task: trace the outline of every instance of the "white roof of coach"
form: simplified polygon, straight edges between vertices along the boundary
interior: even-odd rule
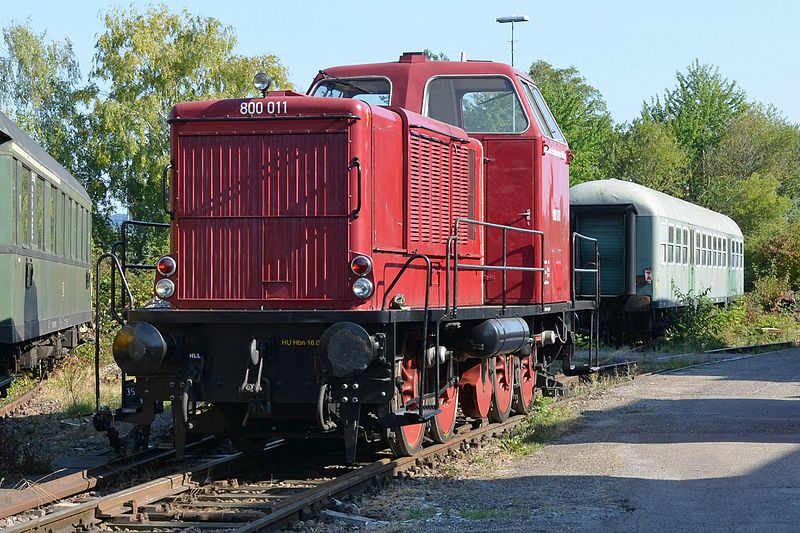
[[[742,232],[736,223],[727,216],[641,185],[631,182],[614,179],[607,179],[581,183],[570,188],[570,205],[583,206],[597,205],[602,206],[632,204],[639,215],[664,217],[684,222],[694,226],[717,230],[731,235],[742,236]]]

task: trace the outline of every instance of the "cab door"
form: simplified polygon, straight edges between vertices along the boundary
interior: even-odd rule
[[[536,199],[536,228],[545,233],[545,279],[545,303],[564,302],[571,300],[571,278],[569,192],[569,164],[572,157],[565,139],[538,88],[527,80],[520,77],[520,82],[527,99],[536,126],[541,134],[537,139],[535,158],[537,162],[536,167],[535,193]]]

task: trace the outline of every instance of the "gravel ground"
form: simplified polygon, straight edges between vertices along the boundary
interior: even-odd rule
[[[394,531],[797,531],[800,511],[800,350],[788,350],[691,368],[667,374],[645,376],[571,403],[581,416],[579,429],[526,457],[515,458],[495,446],[459,458],[428,474],[394,482],[379,494],[359,500],[354,511],[376,521],[366,528],[337,522],[307,526],[316,532],[364,529]]]
[[[93,428],[91,412],[77,417],[68,415],[69,399],[65,398],[63,381],[57,372],[31,401],[8,418],[0,419],[0,490],[23,487],[41,480],[47,476],[63,474],[101,464],[114,455],[105,433],[99,433]],[[151,431],[151,445],[167,434],[171,425],[171,414],[165,413],[160,415]],[[132,427],[127,424],[117,424],[117,429],[123,434]],[[104,383],[104,387],[119,387],[118,383]],[[93,387],[93,378],[89,388]]]

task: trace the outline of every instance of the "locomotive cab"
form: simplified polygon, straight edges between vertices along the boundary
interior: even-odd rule
[[[595,299],[577,300],[571,289],[568,181],[569,149],[533,82],[508,66],[489,62],[432,62],[420,54],[404,54],[398,62],[333,68],[320,71],[306,95],[280,91],[257,98],[178,104],[170,114],[172,160],[168,204],[171,220],[171,251],[157,266],[156,291],[164,305],[156,309],[133,309],[113,345],[116,362],[135,381],[129,389],[135,400],[120,417],[138,424],[149,424],[162,401],[172,401],[176,446],[181,451],[188,433],[226,433],[243,448],[257,448],[273,435],[342,432],[348,460],[354,460],[358,434],[370,433],[385,438],[398,455],[414,454],[426,440],[442,442],[452,437],[458,418],[504,420],[514,411],[524,413],[532,408],[535,385],[554,392],[546,366],[559,358],[572,373],[574,314],[596,309]]]

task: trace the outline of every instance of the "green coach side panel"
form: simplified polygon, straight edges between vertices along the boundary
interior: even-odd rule
[[[0,344],[13,344],[32,340],[77,326],[91,321],[90,256],[91,232],[91,200],[84,188],[75,178],[7,117],[0,112]]]

